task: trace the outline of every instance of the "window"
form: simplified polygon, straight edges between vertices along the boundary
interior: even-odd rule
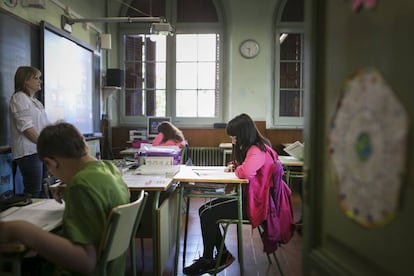
[[[305,90],[303,85],[304,71],[304,58],[303,54],[304,32],[304,0],[284,0],[281,4],[281,11],[278,16],[276,28],[275,45],[276,43],[275,66],[275,84],[273,105],[272,126],[280,128],[299,128],[303,127],[303,117],[304,113],[303,104]]]
[[[176,40],[176,117],[217,117],[218,113],[218,103],[219,87],[218,83],[219,77],[218,43],[219,35],[215,34],[177,34]]]
[[[284,117],[303,117],[303,107],[302,103],[303,95],[302,79],[303,75],[302,43],[303,39],[303,34],[297,33],[281,33],[279,40],[280,45],[279,78],[279,116]]]
[[[221,78],[220,41],[221,26],[213,0],[179,0],[171,2],[172,8],[166,4],[165,0],[155,0],[151,2],[139,1],[131,1],[131,8],[125,13],[129,16],[162,16],[175,19],[175,21],[167,20],[175,27],[176,33],[173,37],[153,36],[149,34],[149,30],[143,26],[133,27],[121,24],[120,33],[123,38],[123,52],[124,60],[122,66],[125,71],[125,93],[121,93],[120,123],[145,124],[147,116],[169,116],[176,125],[209,125],[222,120],[221,91],[222,82]]]
[[[124,55],[125,89],[124,112],[125,116],[165,116],[166,112],[166,37],[155,35],[124,35],[124,44],[125,48]]]

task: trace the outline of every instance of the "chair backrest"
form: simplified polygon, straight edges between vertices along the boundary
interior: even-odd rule
[[[127,251],[130,245],[131,238],[135,236],[135,233],[141,220],[142,215],[148,195],[145,191],[141,191],[138,199],[130,203],[117,206],[113,208],[109,215],[103,238],[100,245],[100,255],[98,263],[98,269],[101,270],[103,275],[106,275],[107,266],[109,262],[119,257]]]

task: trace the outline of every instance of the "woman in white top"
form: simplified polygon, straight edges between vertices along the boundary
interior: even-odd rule
[[[36,68],[29,66],[23,66],[18,68],[15,74],[15,91],[10,100],[9,105],[9,114],[11,133],[11,147],[13,157],[22,175],[24,187],[24,192],[30,194],[34,197],[43,197],[42,188],[42,182],[45,170],[43,164],[37,155],[36,143],[40,132],[49,122],[43,104],[34,96],[41,88],[41,72]]]

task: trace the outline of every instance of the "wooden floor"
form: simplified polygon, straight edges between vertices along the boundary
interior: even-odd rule
[[[252,233],[250,224],[243,226],[244,248],[244,275],[255,275],[259,276],[266,275],[270,275],[275,276],[280,275],[276,263],[272,260],[272,264],[269,263],[265,253],[263,253],[263,244],[261,240],[257,228]],[[296,231],[295,234],[289,243],[279,248],[276,252],[277,257],[283,272],[285,276],[298,276],[302,275],[302,237]],[[198,259],[202,255],[203,249],[198,213],[198,207],[204,203],[205,199],[200,199],[192,198],[189,216],[187,251],[185,261],[185,266],[190,265],[194,259]],[[240,275],[240,268],[237,259],[237,234],[236,225],[230,225],[226,240],[226,245],[229,250],[236,258],[232,265],[216,275]],[[137,240],[137,267],[138,275],[152,275],[152,247],[150,239],[144,239],[144,266],[142,268],[140,240]],[[300,217],[300,197],[294,191],[293,196],[294,214],[297,221]],[[166,267],[163,275],[168,276],[173,274],[174,252],[175,248],[171,253],[171,259]],[[183,237],[181,241],[178,274],[182,276],[183,260],[182,255],[183,243]]]

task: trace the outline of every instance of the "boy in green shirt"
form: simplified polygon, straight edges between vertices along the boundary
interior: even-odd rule
[[[56,201],[65,201],[65,208],[62,225],[62,234],[58,235],[45,231],[28,222],[22,221],[0,222],[0,241],[7,241],[18,240],[50,262],[56,264],[60,271],[56,274],[75,275],[79,274],[86,275],[98,275],[99,271],[95,269],[98,262],[99,254],[98,248],[103,234],[108,215],[113,207],[129,202],[129,191],[118,169],[111,162],[98,160],[94,157],[88,154],[88,147],[84,138],[73,125],[66,123],[60,123],[45,127],[38,138],[37,148],[39,157],[46,165],[50,173],[67,185],[63,192],[54,194]],[[114,261],[109,275],[125,275],[125,255]]]

